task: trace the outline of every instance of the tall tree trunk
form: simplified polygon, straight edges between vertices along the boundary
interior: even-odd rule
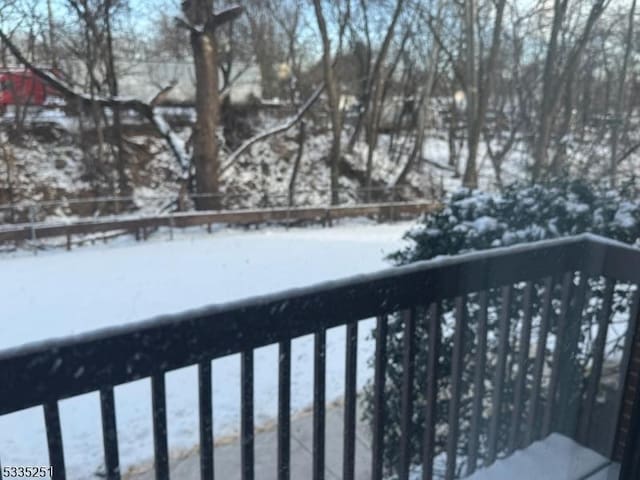
[[[371,201],[373,166],[373,156],[377,146],[378,136],[378,126],[381,114],[384,89],[383,84],[382,66],[389,50],[394,31],[401,12],[403,4],[403,0],[397,0],[393,14],[385,35],[383,42],[374,64],[367,87],[368,92],[365,117],[368,148],[366,167],[366,178],[365,182],[366,196],[366,201]]]
[[[619,132],[621,124],[625,122],[622,117],[625,95],[624,89],[626,81],[629,59],[633,42],[633,35],[634,17],[636,5],[636,0],[633,0],[630,9],[628,19],[628,24],[625,41],[625,51],[619,79],[614,114],[614,122],[612,126],[611,137],[611,149],[609,174],[611,187],[615,187],[616,183],[618,156]]]
[[[430,53],[427,66],[428,72],[426,80],[417,103],[417,109],[415,122],[416,130],[416,136],[412,150],[403,169],[394,183],[395,187],[405,182],[408,175],[415,164],[416,159],[422,159],[426,125],[428,120],[427,115],[431,113],[429,102],[434,89],[437,72],[438,60],[440,52],[440,46],[436,43],[433,47]]]
[[[468,156],[462,183],[469,188],[476,188],[478,183],[477,156],[480,138],[484,126],[489,99],[492,94],[495,73],[501,42],[503,17],[506,0],[499,0],[495,5],[496,10],[492,33],[492,39],[489,53],[486,64],[482,65],[481,52],[476,52],[475,41],[475,26],[477,19],[475,0],[465,0],[465,33],[467,45],[466,52],[466,83],[468,135]],[[478,64],[476,67],[476,56],[478,56]]]
[[[50,55],[51,65],[53,69],[57,69],[58,67],[57,57],[55,43],[54,22],[53,17],[53,13],[52,9],[51,0],[47,0],[47,7],[48,29],[48,36]]]
[[[468,150],[467,155],[467,160],[463,177],[463,185],[473,188],[477,187],[477,170],[476,163],[478,140],[476,120],[478,108],[478,71],[476,65],[475,27],[476,25],[476,0],[465,0],[464,5],[464,27],[465,49],[465,84],[467,135]]]
[[[571,130],[571,125],[573,117],[574,95],[574,73],[568,80],[564,89],[564,100],[563,113],[559,128],[557,135],[556,145],[554,155],[549,168],[551,175],[554,177],[560,176],[566,164],[568,136]]]
[[[540,105],[538,125],[535,140],[533,158],[532,176],[534,181],[538,181],[548,163],[547,156],[547,146],[549,145],[553,121],[554,108],[553,107],[553,89],[558,88],[556,76],[556,61],[558,46],[558,39],[564,19],[568,5],[568,0],[555,0],[554,7],[554,13],[551,34],[547,46],[547,50],[543,74],[543,85],[542,96]]]
[[[219,147],[217,135],[217,129],[219,124],[220,106],[218,91],[218,58],[213,7],[213,0],[193,0],[189,2],[183,2],[184,13],[194,27],[190,29],[190,41],[194,59],[196,86],[196,120],[193,133],[193,163],[195,167],[196,191],[197,189],[196,207],[201,210],[216,209],[220,208],[219,187]]]
[[[322,40],[323,48],[323,68],[328,97],[332,127],[332,143],[329,154],[330,176],[331,204],[336,206],[339,202],[339,170],[341,154],[342,117],[339,105],[339,91],[336,77],[331,59],[331,48],[326,24],[321,5],[320,0],[313,0],[316,17]]]
[[[299,125],[299,129],[297,141],[298,145],[298,148],[291,175],[288,187],[288,205],[292,208],[295,204],[295,189],[297,177],[299,170],[300,165],[304,150],[305,134],[305,122],[306,121],[302,120]]]
[[[585,25],[573,48],[566,55],[567,61],[558,68],[558,38],[562,29],[568,5],[568,0],[555,0],[551,35],[547,48],[543,78],[543,88],[541,101],[538,114],[538,125],[534,143],[532,175],[533,182],[539,180],[548,165],[548,149],[554,122],[563,89],[572,78],[578,66],[583,51],[590,37],[593,27],[603,12],[605,5],[605,0],[595,0],[591,8]]]
[[[126,152],[124,148],[120,109],[117,106],[112,109],[113,115],[113,126],[117,155],[116,161],[117,165],[118,188],[120,196],[128,196],[128,180],[126,174],[126,162],[127,164]],[[105,7],[105,22],[106,30],[107,50],[106,67],[109,92],[112,98],[118,97],[119,91],[115,63],[111,22],[112,18],[112,0],[106,0]]]
[[[219,191],[219,167],[218,156],[219,146],[216,132],[219,122],[218,73],[217,68],[217,47],[214,32],[192,33],[191,38],[195,67],[196,87],[196,125],[194,131],[193,142],[194,150],[193,156],[196,173],[196,183],[197,193],[210,196],[199,198],[196,202],[198,209],[215,209],[220,207],[220,199],[216,196]]]

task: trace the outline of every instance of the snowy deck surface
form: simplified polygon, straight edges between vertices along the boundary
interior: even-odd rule
[[[477,472],[463,480],[618,480],[619,467],[595,452],[579,445],[572,440],[559,434],[553,434],[548,437],[513,455]],[[313,425],[311,412],[306,412],[293,420],[291,427],[291,479],[312,479]],[[343,443],[343,409],[341,404],[327,408],[326,415],[325,479],[338,480],[342,479]],[[277,480],[277,434],[274,427],[257,434],[255,440],[255,472],[257,480]],[[238,439],[215,446],[215,477],[227,480],[241,480],[240,445]],[[368,425],[363,422],[361,412],[357,413],[355,463],[355,480],[369,480],[371,476],[371,434]],[[199,452],[195,450],[172,462],[171,477],[183,480],[200,480]],[[125,480],[154,480],[153,464],[143,465],[140,472],[125,477]],[[444,470],[444,458],[441,454],[436,459],[436,475],[433,480],[442,480]],[[410,475],[410,480],[422,479],[420,468],[414,468]]]
[[[543,479],[554,480],[613,480],[618,478],[618,469],[608,459],[562,435],[555,433],[542,440],[534,443],[524,450],[518,451],[505,459],[497,461],[489,467],[479,470],[466,480],[539,480]]]
[[[0,256],[0,299],[3,321],[0,325],[0,349],[49,338],[70,335],[206,305],[231,301],[348,276],[376,271],[389,266],[383,257],[403,246],[402,235],[412,224],[372,225],[351,223],[333,228],[285,229],[266,229],[252,232],[222,231],[209,235],[198,229],[178,234],[173,242],[160,235],[140,245],[129,239],[119,239],[106,245],[54,252]],[[92,393],[61,401],[60,406],[65,458],[70,478],[90,478],[101,466],[103,457],[98,393]],[[114,388],[121,464],[124,469],[151,460],[153,453],[150,382],[146,379]],[[0,417],[0,462],[4,465],[46,465],[48,461],[42,408],[37,407]],[[198,442],[197,373],[193,366],[167,373],[168,440],[172,455],[192,449]],[[239,359],[237,355],[213,361],[213,411],[216,438],[238,432],[240,398]],[[259,426],[275,418],[277,410],[277,347],[269,346],[255,351],[255,419]],[[294,340],[292,347],[292,412],[300,411],[312,403],[313,340],[309,336]],[[327,331],[327,401],[340,397],[344,390],[344,327]],[[373,342],[368,339],[373,323],[367,320],[359,330],[358,375],[357,384],[360,389],[372,375],[367,362],[373,351]]]

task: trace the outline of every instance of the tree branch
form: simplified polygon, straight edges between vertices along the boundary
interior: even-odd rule
[[[155,127],[157,131],[166,141],[183,171],[183,176],[188,175],[190,159],[185,150],[184,144],[162,117],[154,112],[154,103],[149,104],[134,98],[112,98],[92,96],[75,90],[66,82],[35,66],[27,59],[2,30],[0,30],[0,38],[15,57],[21,63],[37,77],[61,93],[64,97],[78,102],[83,106],[90,107],[97,104],[100,108],[115,108],[132,110],[144,117]]]
[[[624,152],[617,160],[616,163],[619,164],[629,157],[631,155],[640,148],[640,143],[637,143],[631,147]]]
[[[302,119],[306,112],[310,109],[320,96],[325,87],[324,81],[313,93],[301,107],[293,118],[289,119],[286,123],[267,131],[258,134],[245,141],[240,147],[230,154],[225,164],[221,169],[221,175],[232,166],[237,160],[239,156],[251,146],[257,142],[273,135],[287,131]]]

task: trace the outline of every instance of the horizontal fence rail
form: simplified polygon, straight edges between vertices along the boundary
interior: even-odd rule
[[[157,214],[167,212],[177,207],[180,212],[193,211],[200,202],[212,206],[215,211],[235,211],[265,209],[315,207],[329,205],[331,194],[330,189],[298,189],[294,191],[268,190],[242,188],[213,194],[198,193],[169,195],[105,196],[85,198],[64,198],[59,200],[21,201],[4,204],[0,204],[0,224],[40,223],[50,217],[65,214],[73,218],[82,219],[107,218],[115,215],[138,214]],[[338,197],[336,206],[350,206],[376,203],[411,202],[427,201],[427,199],[410,187],[404,186],[391,186],[351,188],[337,188]],[[24,191],[18,196],[31,198]]]
[[[372,436],[371,479],[382,479],[390,470],[406,480],[416,466],[422,468],[422,478],[458,478],[526,446],[552,432],[560,432],[619,461],[630,433],[629,415],[614,416],[610,439],[603,446],[594,444],[596,396],[602,393],[603,366],[613,303],[620,291],[631,292],[625,319],[628,325],[624,350],[618,365],[619,385],[613,396],[614,414],[627,407],[626,389],[637,374],[633,368],[637,353],[633,346],[637,323],[640,275],[640,250],[590,235],[585,235],[443,258],[220,306],[214,306],[60,340],[44,342],[0,352],[0,415],[35,406],[44,408],[50,458],[56,479],[66,479],[58,401],[89,392],[100,391],[106,477],[120,478],[113,387],[142,378],[151,378],[155,467],[157,480],[169,478],[165,372],[191,365],[198,367],[202,479],[213,479],[211,360],[232,354],[241,354],[241,451],[243,480],[254,479],[254,349],[274,344],[279,350],[278,381],[277,464],[279,480],[291,478],[290,431],[291,340],[308,334],[314,335],[313,478],[323,478],[325,465],[326,329],[340,326],[346,330],[343,476],[354,479],[355,385],[359,320],[376,318],[372,384]],[[389,409],[385,401],[397,381],[398,409]],[[393,445],[399,453],[390,464],[386,454]],[[401,347],[397,365],[390,363],[396,353],[395,344]],[[390,444],[388,435],[398,434],[397,446]],[[593,333],[593,341],[584,346],[583,336]],[[397,421],[397,431],[388,426]]]
[[[139,239],[146,239],[149,232],[161,227],[174,228],[183,228],[195,226],[207,226],[209,230],[213,224],[249,225],[271,223],[289,223],[299,221],[317,221],[329,225],[335,220],[364,216],[374,216],[380,220],[396,220],[435,211],[440,207],[437,202],[397,202],[395,203],[369,204],[352,206],[282,208],[258,210],[211,211],[177,213],[140,217],[103,219],[70,223],[35,223],[0,226],[0,243],[32,241],[45,238],[62,237],[67,238],[67,249],[71,248],[72,235],[85,235],[118,231],[132,233]]]

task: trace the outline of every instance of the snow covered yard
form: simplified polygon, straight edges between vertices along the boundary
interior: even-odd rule
[[[4,317],[0,338],[0,350],[30,342],[84,332],[210,304],[219,303],[377,270],[389,266],[383,257],[402,246],[402,236],[410,224],[376,225],[351,223],[331,229],[314,228],[294,230],[266,229],[253,232],[224,231],[211,235],[199,233],[180,234],[172,243],[160,238],[141,245],[126,241],[70,252],[51,252],[35,256],[19,255],[1,257],[0,296]],[[60,402],[64,448],[69,478],[89,478],[101,468],[103,454],[98,393],[91,393]],[[116,387],[116,412],[122,470],[151,460],[153,451],[150,382],[145,379]],[[42,409],[38,407],[0,417],[0,459],[3,465],[47,465],[48,461]],[[168,437],[172,454],[191,448],[198,443],[197,377],[194,366],[167,373]],[[240,384],[239,380],[240,362],[237,355],[213,361],[214,430],[217,438],[234,434],[239,428]],[[263,424],[275,417],[277,409],[277,346],[270,346],[255,351],[255,415],[257,424]],[[303,337],[294,341],[292,351],[292,412],[300,411],[312,403],[313,338]],[[327,400],[341,397],[344,387],[344,326],[327,332]],[[373,350],[372,342],[367,340],[372,322],[361,323],[358,362],[358,388],[362,387],[371,374],[366,364]]]

